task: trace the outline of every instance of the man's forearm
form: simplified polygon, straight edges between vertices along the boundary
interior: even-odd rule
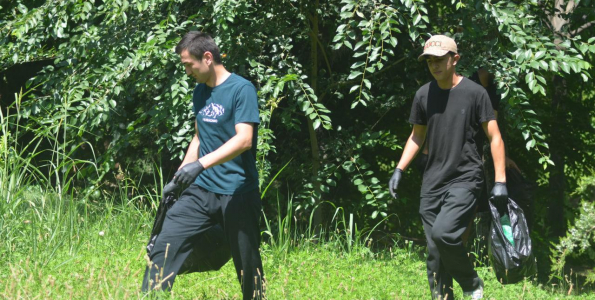
[[[200,158],[201,164],[207,169],[214,166],[224,163],[236,157],[247,150],[251,149],[251,143],[248,144],[242,137],[236,135],[218,148],[218,149]]]
[[[423,144],[423,140],[412,133],[408,139],[406,144],[402,155],[397,166],[400,170],[405,170],[416,155],[420,149],[422,144]]]
[[[505,163],[505,156],[504,143],[500,135],[491,139],[490,146],[491,150],[494,164],[495,174],[495,182],[506,182]]]
[[[185,156],[183,161],[178,169],[182,168],[184,165],[197,161],[199,156],[199,149],[200,143],[197,135],[195,134],[188,148]]]
[[[253,131],[255,125],[251,123],[240,123],[236,125],[236,135],[229,140],[214,151],[199,158],[205,169],[224,163],[231,160],[246,151],[252,148]]]
[[[490,121],[482,123],[482,126],[487,137],[489,141],[494,165],[495,173],[495,182],[506,182],[505,161],[505,149],[501,134],[496,120],[490,120]]]

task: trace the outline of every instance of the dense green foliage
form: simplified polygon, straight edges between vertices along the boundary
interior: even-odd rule
[[[235,0],[190,1],[185,0],[54,0],[0,1],[0,63],[2,90],[1,196],[8,203],[22,203],[21,186],[38,185],[55,191],[61,200],[70,195],[84,199],[110,194],[127,180],[139,181],[139,187],[126,192],[137,195],[139,189],[152,189],[170,178],[187,147],[193,131],[191,107],[192,79],[185,75],[173,48],[187,30],[202,30],[213,34],[225,55],[224,64],[230,70],[250,79],[259,89],[261,119],[258,158],[262,189],[285,164],[289,165],[271,184],[265,200],[265,213],[274,215],[277,210],[271,195],[285,195],[291,199],[294,218],[329,227],[337,206],[352,214],[360,228],[370,228],[383,220],[375,240],[382,242],[403,235],[415,238],[422,237],[417,212],[420,175],[414,170],[408,171],[398,201],[389,197],[386,184],[411,128],[407,122],[411,100],[417,88],[431,79],[425,65],[416,61],[425,38],[434,33],[448,33],[456,38],[463,57],[457,71],[468,76],[482,65],[494,74],[504,101],[500,113],[508,154],[535,185],[533,214],[534,239],[539,246],[539,261],[549,261],[549,246],[576,220],[592,226],[595,221],[578,201],[593,202],[594,198],[578,185],[595,171],[595,127],[593,83],[595,50],[595,1],[533,0],[529,1],[451,0],[434,1],[412,0],[251,1]],[[20,82],[14,78],[35,64],[43,66]],[[22,97],[13,97],[22,87],[29,92]],[[577,246],[576,238],[565,240]]]

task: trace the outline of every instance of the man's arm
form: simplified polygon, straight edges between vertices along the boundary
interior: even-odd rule
[[[236,157],[246,150],[251,149],[252,145],[254,123],[239,123],[235,125],[236,134],[228,141],[212,152],[202,157],[198,158],[198,131],[193,139],[187,153],[181,168],[174,174],[174,183],[186,185],[191,184],[196,179],[198,175],[206,169],[228,161]]]
[[[418,125],[414,124],[412,132],[406,143],[403,153],[397,166],[398,169],[405,170],[416,155],[420,149],[424,142],[426,135],[427,125]]]
[[[198,159],[205,169],[224,163],[236,157],[242,153],[252,148],[252,144],[254,124],[252,123],[239,123],[235,125],[236,135],[229,140],[214,151]]]
[[[414,125],[412,132],[406,143],[403,153],[399,162],[396,169],[395,169],[391,178],[389,181],[389,191],[393,198],[397,199],[398,197],[397,191],[398,185],[401,179],[403,170],[405,170],[420,149],[424,142],[426,134],[427,126],[423,125]]]
[[[482,123],[483,129],[490,143],[491,152],[492,154],[495,172],[495,182],[499,182],[506,183],[505,162],[505,152],[504,143],[502,139],[498,125],[496,120],[492,120],[487,122]]]
[[[216,150],[204,156],[199,159],[199,149],[200,143],[198,137],[198,129],[195,121],[195,127],[196,133],[189,146],[187,152],[183,161],[179,168],[180,169],[185,165],[199,160],[205,169],[229,161],[252,147],[253,130],[254,124],[252,123],[239,123],[235,125],[236,135]]]

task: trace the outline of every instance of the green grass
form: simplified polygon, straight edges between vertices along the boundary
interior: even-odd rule
[[[77,180],[82,166],[95,166],[92,162],[70,159],[72,152],[81,146],[60,138],[60,133],[66,136],[65,120],[44,127],[24,143],[19,133],[29,130],[20,125],[19,103],[24,95],[19,95],[15,104],[16,114],[4,116],[0,110],[0,244],[0,299],[149,299],[153,298],[192,299],[241,299],[240,290],[231,261],[218,272],[199,273],[179,276],[171,293],[148,297],[139,291],[146,264],[145,247],[151,228],[160,189],[140,190],[134,185],[136,181],[126,177],[115,187],[102,187],[101,173],[97,181],[80,190],[71,183]],[[263,237],[262,251],[268,299],[428,299],[429,295],[422,247],[414,247],[411,243],[395,242],[399,246],[374,252],[368,248],[369,237],[374,228],[362,229],[354,222],[353,214],[335,206],[331,226],[323,230],[313,230],[309,224],[298,224],[292,213],[291,197],[283,199],[278,198],[278,214],[262,219]],[[543,286],[533,281],[504,286],[498,283],[489,267],[483,266],[477,269],[485,284],[485,299],[595,299],[594,291],[580,285],[576,277],[566,275],[563,286],[552,285]],[[43,153],[38,147],[42,141],[52,145],[51,156],[39,169],[32,159]],[[159,171],[151,173],[157,188],[163,186],[163,178]],[[456,286],[455,295],[460,298],[462,291]],[[283,200],[289,202],[286,209],[281,209]]]
[[[18,206],[3,210],[0,236],[4,239],[0,246],[3,267],[0,271],[0,299],[144,299],[148,298],[139,291],[145,264],[145,246],[152,223],[152,210],[138,197],[131,200],[115,201],[116,198],[95,202],[83,200],[72,200],[33,188],[28,192],[22,192],[23,198]],[[300,238],[299,243],[263,244],[262,250],[267,282],[267,299],[427,299],[429,295],[423,258],[423,248],[393,248],[374,253],[359,241],[352,241],[348,252],[344,246],[346,233],[340,232],[335,236],[330,234],[327,242],[312,243],[306,238]],[[240,292],[231,261],[218,272],[198,273],[179,276],[172,292],[162,298],[185,299],[240,299]],[[479,272],[485,283],[485,299],[595,299],[588,291],[581,291],[581,287],[573,287],[571,295],[567,296],[568,287],[543,286],[531,281],[505,286],[498,283],[489,267],[480,267]],[[455,295],[459,298],[463,295],[457,286]],[[289,236],[300,236],[288,231]]]

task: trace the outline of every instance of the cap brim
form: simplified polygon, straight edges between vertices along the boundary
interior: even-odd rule
[[[438,57],[446,55],[449,51],[448,50],[434,49],[435,50],[430,50],[423,53],[418,57],[418,61],[422,61],[424,60],[426,56],[438,56]]]

